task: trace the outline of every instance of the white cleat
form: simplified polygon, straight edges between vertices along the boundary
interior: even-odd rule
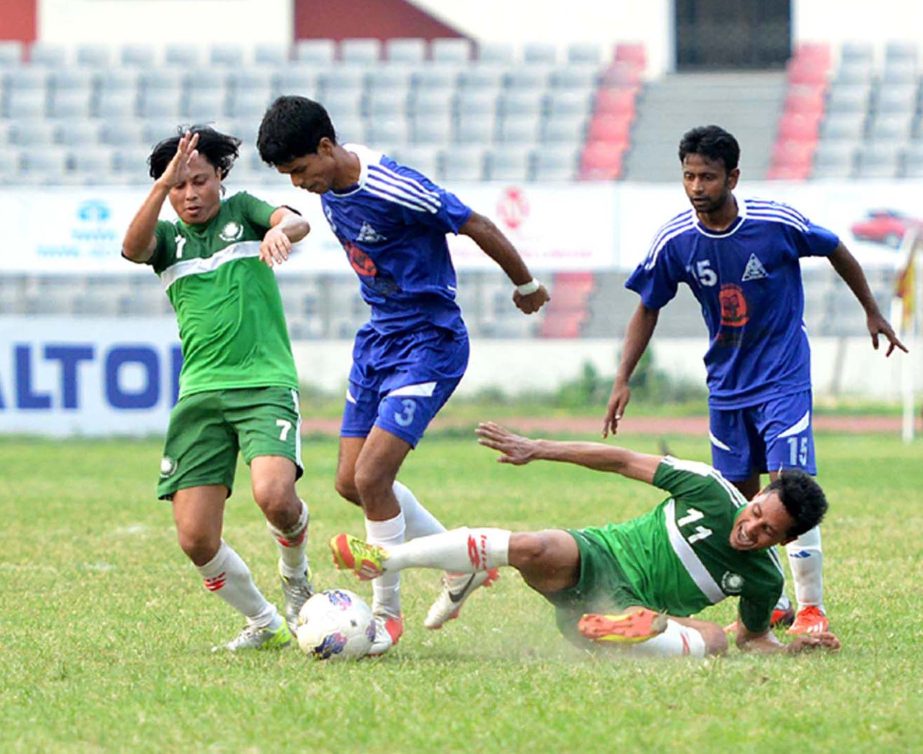
[[[447,574],[442,578],[443,586],[442,591],[429,610],[424,621],[425,628],[433,630],[439,629],[448,621],[457,618],[463,604],[475,589],[481,586],[489,586],[499,578],[499,570],[495,568],[487,571],[480,571],[473,573]]]
[[[385,614],[378,614],[374,616],[376,632],[373,642],[368,652],[368,656],[378,656],[384,654],[392,647],[397,644],[404,630],[402,616],[393,616]]]

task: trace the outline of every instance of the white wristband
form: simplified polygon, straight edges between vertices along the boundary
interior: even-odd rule
[[[516,287],[516,291],[520,294],[524,296],[530,295],[536,292],[541,287],[541,283],[537,279],[533,279],[525,283],[517,286]]]

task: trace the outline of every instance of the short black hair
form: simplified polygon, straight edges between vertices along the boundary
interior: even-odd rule
[[[187,132],[200,135],[196,150],[220,173],[222,179],[227,176],[239,155],[240,139],[219,132],[210,126],[204,125],[195,125],[191,126],[178,126],[176,135],[161,141],[155,145],[148,160],[150,176],[156,180],[162,175],[175,155],[181,137]]]
[[[797,537],[812,529],[820,523],[828,509],[828,505],[824,492],[815,479],[805,472],[798,469],[786,469],[781,472],[778,477],[769,484],[765,491],[775,491],[794,522],[787,533],[791,537]]]
[[[336,143],[334,127],[326,110],[321,104],[305,97],[292,95],[284,95],[277,98],[270,106],[264,115],[258,132],[257,145],[261,159],[269,165],[274,166],[286,164],[300,157],[316,153],[321,139],[325,137]]]
[[[684,134],[679,145],[679,157],[681,164],[688,154],[698,154],[714,161],[722,161],[728,173],[738,167],[740,154],[740,147],[734,136],[719,126],[710,125],[693,128]]]

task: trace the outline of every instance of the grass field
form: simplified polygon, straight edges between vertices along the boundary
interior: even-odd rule
[[[160,442],[0,440],[0,752],[404,752],[789,751],[872,752],[920,751],[923,746],[923,630],[921,626],[923,467],[920,444],[905,446],[890,437],[819,436],[817,449],[832,510],[824,529],[828,607],[844,648],[838,655],[772,657],[737,654],[708,661],[599,661],[571,650],[556,634],[550,608],[509,569],[494,587],[472,597],[460,619],[439,632],[426,632],[420,623],[437,588],[437,572],[406,572],[403,593],[408,630],[398,648],[381,659],[341,665],[311,662],[296,650],[241,656],[212,655],[209,649],[241,628],[232,611],[206,591],[176,544],[168,506],[152,499]],[[471,440],[432,438],[411,455],[402,478],[446,524],[489,524],[518,529],[595,524],[639,514],[661,500],[658,489],[564,465],[502,466]],[[368,596],[370,588],[332,570],[325,541],[340,530],[362,533],[361,516],[332,493],[335,440],[316,440],[304,445],[307,476],[298,487],[313,509],[310,549],[318,587],[347,586]],[[273,600],[281,597],[274,577],[275,549],[249,493],[243,468],[227,511],[225,536],[249,563],[258,583]],[[702,439],[666,438],[676,455],[706,460],[707,446]],[[732,600],[703,614],[721,623],[733,618]],[[656,452],[657,438],[632,438],[633,448]]]

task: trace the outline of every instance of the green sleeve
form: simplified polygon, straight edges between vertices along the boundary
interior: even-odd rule
[[[268,229],[271,227],[271,217],[277,208],[269,203],[257,198],[246,192],[238,192],[232,198],[242,215],[255,225],[261,227]]]
[[[154,251],[151,257],[146,263],[150,265],[159,273],[163,270],[166,264],[171,248],[175,247],[175,237],[176,231],[173,224],[166,221],[158,220],[155,229],[155,238],[156,242]]]
[[[743,592],[739,600],[739,617],[745,627],[752,633],[761,634],[769,629],[772,612],[781,595],[783,583],[780,577],[777,587],[763,584],[765,588],[753,593]]]
[[[677,497],[696,496],[714,488],[721,478],[719,474],[711,467],[703,463],[677,459],[667,455],[657,468],[653,480],[653,484]]]

